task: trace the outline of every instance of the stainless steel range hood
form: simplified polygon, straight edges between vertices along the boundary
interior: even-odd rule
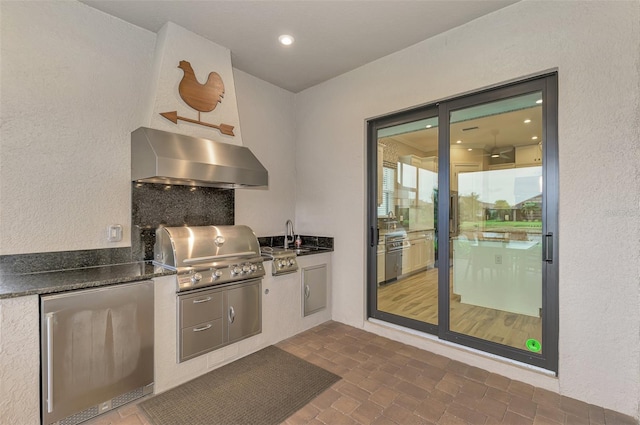
[[[268,172],[248,148],[144,127],[141,127],[131,133],[131,175],[132,181],[148,183],[229,188],[264,186],[268,185]]]

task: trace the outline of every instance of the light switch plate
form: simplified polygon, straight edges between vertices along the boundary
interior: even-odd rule
[[[122,240],[122,232],[123,230],[122,225],[117,224],[113,224],[108,226],[107,233],[107,240],[110,242],[117,242]]]

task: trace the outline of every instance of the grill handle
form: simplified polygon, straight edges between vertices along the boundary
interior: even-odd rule
[[[236,257],[242,257],[257,256],[256,252],[252,251],[248,251],[244,252],[235,253],[219,255],[201,257],[189,258],[182,261],[186,264],[191,264],[195,263],[206,262],[214,260],[231,258]]]

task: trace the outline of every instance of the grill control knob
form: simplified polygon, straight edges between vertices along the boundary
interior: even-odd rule
[[[202,275],[199,273],[195,273],[191,278],[192,283],[194,283],[194,284],[198,282],[202,279]]]
[[[250,270],[252,271],[256,271],[257,270],[257,266],[255,264],[251,264],[250,266]]]
[[[249,265],[244,265],[242,268],[243,273],[247,273],[251,271],[251,269]]]
[[[212,276],[214,280],[220,278],[222,276],[223,272],[220,270],[214,270],[212,274]]]
[[[292,266],[295,264],[295,259],[291,258],[290,260],[289,258],[289,265]]]
[[[280,260],[279,260],[277,265],[278,265],[279,268],[281,268],[285,265],[284,261]]]

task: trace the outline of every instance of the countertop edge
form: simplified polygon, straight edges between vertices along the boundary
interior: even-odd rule
[[[121,264],[65,270],[24,274],[12,274],[0,275],[0,300],[35,295],[42,295],[53,294],[68,291],[94,288],[146,280],[168,275],[174,275],[174,271],[156,268],[149,262],[136,262],[138,263]]]

